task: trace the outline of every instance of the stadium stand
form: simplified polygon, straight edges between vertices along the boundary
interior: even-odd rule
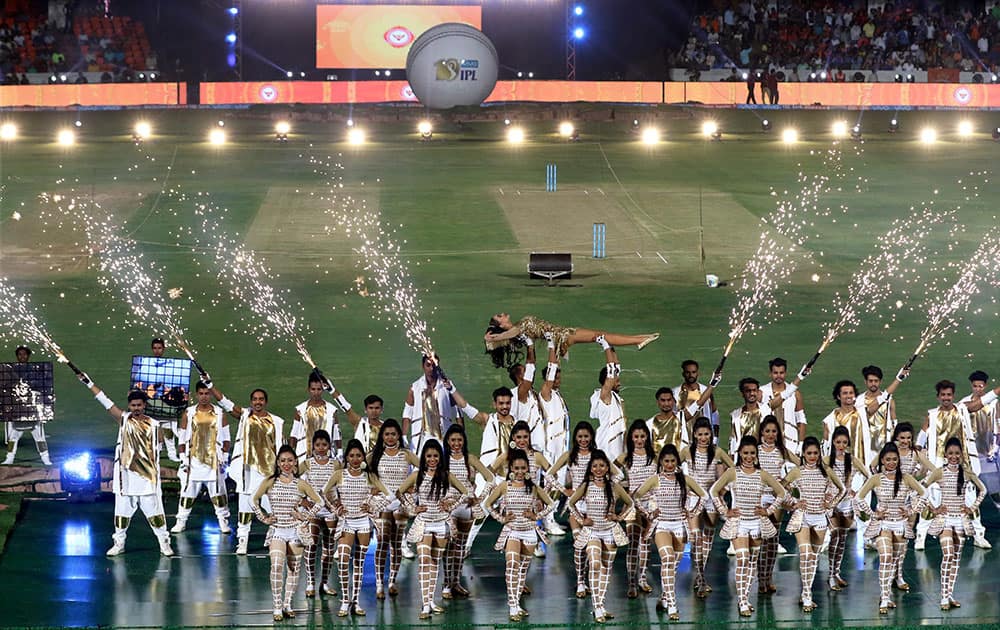
[[[887,71],[910,73],[921,70],[944,69],[965,72],[996,72],[1000,61],[1000,3],[987,11],[983,3],[976,14],[967,9],[951,9],[949,4],[939,4],[928,9],[927,3],[907,0],[867,9],[867,4],[815,1],[792,3],[734,2],[722,11],[700,14],[694,18],[688,41],[668,59],[668,66],[686,69],[690,77],[714,69],[775,67],[790,70],[789,78],[827,70],[826,80],[845,79],[855,71]]]

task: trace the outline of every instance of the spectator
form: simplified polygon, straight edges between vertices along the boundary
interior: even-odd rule
[[[23,85],[28,85],[31,83],[30,82],[26,73],[22,73],[20,79],[20,84]]]
[[[84,72],[78,72],[78,74],[75,81],[76,84],[85,84],[89,83],[88,79],[87,78],[83,73]]]
[[[750,69],[747,73],[747,78],[746,80],[748,93],[746,99],[746,104],[757,104],[757,101],[755,97],[755,92],[756,72],[754,69]]]

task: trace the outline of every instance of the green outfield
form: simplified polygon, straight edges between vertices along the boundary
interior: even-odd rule
[[[220,288],[175,233],[179,227],[197,227],[192,203],[177,203],[163,188],[206,193],[228,209],[225,230],[240,234],[273,266],[276,286],[291,289],[313,331],[306,341],[318,363],[355,404],[371,392],[385,398],[388,415],[398,417],[408,385],[420,374],[420,362],[401,331],[371,317],[372,298],[358,294],[355,242],[342,232],[329,237],[323,186],[306,157],[342,154],[345,188],[364,197],[401,240],[443,365],[468,399],[481,409],[490,407],[490,391],[508,380],[483,354],[482,333],[491,313],[534,314],[554,322],[625,332],[662,331],[662,339],[642,352],[622,349],[623,389],[629,417],[647,417],[655,412],[654,390],[679,383],[681,359],[700,360],[706,378],[722,352],[735,287],[706,288],[705,272],[733,280],[756,247],[761,218],[773,210],[783,191],[795,192],[799,173],[818,174],[833,120],[861,121],[865,140],[860,158],[848,140],[841,164],[851,170],[842,191],[822,198],[833,214],[810,218],[813,237],[780,301],[783,319],[742,340],[728,363],[718,402],[725,415],[740,403],[735,383],[744,375],[766,380],[768,358],[783,356],[796,368],[818,347],[827,308],[891,221],[932,199],[943,209],[959,203],[965,253],[995,229],[995,183],[968,175],[995,165],[1000,144],[989,138],[1000,114],[970,114],[979,133],[965,141],[954,133],[962,112],[899,112],[900,132],[886,134],[890,113],[617,108],[612,122],[596,108],[577,117],[581,141],[567,144],[555,134],[561,108],[488,109],[499,120],[458,124],[439,119],[433,142],[420,143],[415,132],[419,111],[380,108],[354,110],[353,117],[368,132],[369,144],[355,148],[343,142],[344,123],[295,121],[289,144],[272,143],[272,111],[84,112],[77,145],[67,149],[53,143],[56,128],[76,120],[73,113],[5,113],[21,127],[19,140],[0,145],[0,274],[32,294],[54,340],[116,400],[124,402],[130,355],[147,352],[153,329],[122,326],[122,308],[101,292],[78,226],[42,229],[40,193],[91,196],[121,219],[122,231],[141,241],[147,257],[165,268],[165,288],[183,288],[180,306],[194,349],[221,389],[239,403],[257,386],[270,391],[272,411],[287,418],[305,397],[307,366],[292,352],[230,331],[239,316],[229,305],[210,302]],[[803,388],[812,434],[833,404],[830,393],[836,379],[860,379],[860,367],[876,362],[890,375],[908,358],[925,320],[917,295],[887,331],[873,312],[858,332],[835,341]],[[976,335],[960,330],[930,349],[898,394],[900,416],[917,420],[934,402],[934,381],[956,379],[963,394],[972,369],[998,372],[993,346],[995,288],[987,286],[968,320]],[[47,432],[57,459],[79,449],[112,446],[116,426],[63,367],[57,377],[58,411]],[[603,357],[597,347],[575,347],[564,369],[563,389],[574,420],[585,419]],[[525,274],[530,251],[572,252],[577,269],[572,279],[551,288]],[[131,126],[140,118],[152,122],[155,137],[144,146],[155,161],[145,160],[130,142]],[[631,130],[633,118],[662,129],[663,143],[645,147]],[[516,147],[503,141],[505,115],[523,122],[529,140]],[[607,259],[591,259],[591,225],[607,223]],[[225,118],[230,143],[213,148],[204,139],[219,117]],[[721,122],[722,142],[704,141],[699,130],[706,117]],[[559,192],[545,193],[545,163],[557,163]],[[934,146],[919,143],[918,128],[936,124],[941,138]],[[795,124],[804,140],[788,147],[780,142],[781,128]],[[969,186],[979,184],[981,197],[966,202]],[[868,178],[860,193],[852,191],[856,176]],[[773,124],[770,135],[759,131],[763,116]],[[13,361],[13,339],[2,354]],[[22,440],[22,460],[32,452]]]

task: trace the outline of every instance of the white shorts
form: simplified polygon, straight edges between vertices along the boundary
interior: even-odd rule
[[[775,503],[776,499],[775,494],[763,493],[761,496],[761,506],[766,508]]]
[[[456,508],[452,513],[453,517],[458,520],[463,521],[473,521],[472,510],[468,505],[463,505]]]
[[[947,515],[944,520],[943,528],[951,529],[957,532],[964,532],[965,528],[963,516],[955,516]]]
[[[441,520],[443,521],[425,522],[423,534],[426,535],[432,534],[439,537],[443,537],[448,535],[447,521]]]
[[[509,538],[518,540],[527,545],[537,545],[539,541],[537,533],[534,528],[527,530],[509,530]]]
[[[745,536],[753,538],[761,538],[760,518],[759,517],[752,520],[740,520],[738,528],[737,537],[743,537]]]
[[[280,540],[292,544],[302,545],[296,526],[282,527],[272,526],[272,540]]]
[[[382,511],[385,512],[398,512],[401,508],[400,499],[396,498]]]
[[[881,521],[881,527],[883,531],[889,531],[896,535],[903,536],[906,530],[907,522],[905,519],[897,520],[892,520],[886,519]]]
[[[694,511],[700,503],[704,512],[716,513],[716,509],[713,500],[709,497],[702,498],[690,492],[687,503],[687,509],[690,511]]]
[[[821,513],[817,514],[804,513],[802,525],[805,527],[822,530],[828,528],[828,520],[826,515]]]
[[[609,529],[604,531],[600,531],[592,529],[591,530],[590,540],[599,540],[606,545],[612,547],[616,547],[616,544],[613,531]]]
[[[835,510],[837,512],[847,516],[853,516],[853,506],[852,499],[845,499],[836,505]]]
[[[666,532],[672,533],[676,537],[681,537],[686,536],[686,530],[684,521],[670,521],[658,520],[655,529],[655,533]]]
[[[366,516],[362,517],[352,517],[344,518],[342,524],[343,532],[356,534],[363,533],[371,533],[371,519]]]
[[[336,520],[337,517],[327,508],[323,507],[316,513],[315,518],[322,520]]]

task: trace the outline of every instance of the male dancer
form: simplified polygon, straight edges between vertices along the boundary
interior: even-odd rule
[[[986,407],[995,404],[1000,393],[1000,387],[986,392],[981,396],[972,395],[967,402],[954,403],[955,384],[950,380],[941,380],[935,386],[937,393],[938,407],[929,409],[917,440],[918,446],[925,449],[927,459],[937,467],[945,465],[944,444],[952,437],[957,437],[963,442],[963,454],[972,470],[977,475],[981,472],[975,432],[972,423],[971,414],[976,413]],[[981,516],[978,512],[973,519],[975,546],[986,549],[991,548],[991,544],[985,539],[985,530],[981,521]],[[924,550],[927,532],[930,526],[930,521],[922,518],[918,523],[914,548],[918,550]]]
[[[384,399],[372,393],[363,400],[365,416],[361,416],[352,407],[346,410],[347,417],[354,430],[354,435],[363,445],[366,453],[371,453],[375,445],[382,423],[382,417],[384,406]]]
[[[511,412],[516,421],[525,421],[531,430],[531,440],[533,444],[543,444],[545,438],[539,399],[538,394],[533,388],[533,383],[536,370],[536,358],[533,339],[521,334],[518,340],[527,347],[525,365],[516,364],[511,367],[508,372],[513,385],[513,394]]]
[[[673,397],[678,409],[685,410],[691,402],[700,398],[708,386],[699,383],[700,366],[696,360],[689,359],[682,362],[681,366],[683,382],[672,390]],[[689,436],[695,419],[701,415],[711,420],[716,441],[719,435],[719,415],[713,396],[694,413],[689,416],[690,421],[686,429]],[[680,448],[680,443],[672,442]],[[658,403],[660,396],[658,392],[657,397]]]
[[[85,372],[78,375],[79,380],[94,393],[96,400],[120,423],[114,461],[113,490],[115,497],[115,509],[113,545],[105,554],[109,556],[116,556],[124,552],[128,526],[137,508],[141,509],[158,540],[161,554],[165,556],[173,555],[163,507],[159,460],[160,444],[159,433],[156,421],[145,414],[146,396],[142,391],[131,391],[128,396],[128,410],[124,411],[117,407],[89,377]]]
[[[423,376],[415,381],[409,389],[402,415],[402,427],[404,434],[411,434],[410,448],[416,453],[420,453],[425,439],[433,438],[443,444],[443,435],[454,421],[461,423],[457,408],[444,384],[444,379],[440,377],[440,359],[436,354],[433,356],[422,355]]]
[[[223,395],[214,385],[211,390],[222,409],[240,421],[234,441],[229,476],[236,484],[236,490],[239,495],[236,555],[246,555],[253,516],[253,497],[262,482],[274,473],[278,450],[283,442],[283,419],[267,410],[268,396],[264,389],[254,389],[250,395],[250,408],[241,408]],[[207,375],[202,374],[203,380],[207,380]],[[270,506],[266,504],[265,509],[270,511]],[[261,501],[268,501],[265,496]]]
[[[26,430],[30,430],[42,463],[46,466],[52,466],[44,430],[44,422],[41,418],[28,420],[24,418],[5,423],[7,455],[2,465],[10,465],[14,463],[18,442]],[[32,350],[24,345],[19,345],[15,351],[17,365],[14,370],[21,366],[27,366]],[[26,384],[31,388],[31,383]]]
[[[675,392],[667,387],[660,387],[655,394],[655,398],[658,408],[658,412],[646,421],[652,437],[652,452],[658,454],[666,444],[674,444],[680,450],[690,444],[690,431],[688,425],[676,411]]]
[[[870,452],[878,454],[885,443],[891,439],[897,421],[895,400],[891,396],[895,388],[889,387],[892,391],[880,389],[883,378],[883,372],[878,366],[870,365],[861,369],[866,389],[864,396],[857,401],[867,409],[871,440]]]
[[[548,362],[545,374],[545,380],[539,394],[539,405],[541,414],[544,439],[541,443],[547,460],[551,462],[557,461],[568,450],[571,423],[568,409],[560,392],[561,378],[561,370],[558,357],[553,340],[548,337]],[[565,530],[556,522],[553,511],[545,519],[546,532],[555,536],[565,535]],[[560,484],[564,482],[564,470],[560,475]]]
[[[808,373],[804,368],[797,376],[794,382],[790,384],[786,383],[787,369],[787,361],[779,356],[769,361],[770,382],[758,388],[760,402],[767,404],[780,423],[785,446],[790,452],[799,455],[799,444],[805,437],[807,423],[802,394],[797,388]]]
[[[212,384],[199,380],[195,388],[197,404],[187,407],[178,424],[178,449],[181,460],[179,475],[181,486],[178,509],[175,525],[170,531],[177,534],[184,531],[196,499],[204,487],[214,507],[221,534],[231,533],[229,522],[230,514],[227,503],[227,491],[224,478],[224,468],[230,450],[230,430],[228,420],[222,408],[212,403]]]
[[[997,402],[993,402],[982,409],[971,414],[971,418],[976,439],[978,453],[981,472],[979,475],[992,499],[995,503],[1000,503],[1000,463],[998,463],[998,451],[1000,451],[1000,406]],[[970,402],[974,395],[981,398],[986,392],[986,386],[990,378],[985,372],[977,370],[969,376],[972,392],[961,400],[960,403]]]
[[[621,367],[615,350],[601,334],[595,341],[604,349],[607,365],[600,370],[598,381],[601,387],[595,390],[590,399],[590,417],[598,422],[596,433],[596,444],[598,449],[603,450],[611,462],[615,461],[624,449],[624,435],[627,429],[627,422],[624,410],[624,402],[619,394]]]
[[[166,419],[157,417],[156,420],[158,422],[162,436],[162,441],[166,448],[168,457],[172,461],[177,462],[181,461],[178,455],[176,442],[177,438],[176,433],[178,429],[178,421],[175,419]],[[154,338],[151,342],[151,353],[154,358],[163,358],[165,351],[165,343],[163,339],[159,338]]]
[[[745,377],[739,381],[738,387],[745,403],[731,412],[730,454],[735,456],[740,440],[746,435],[757,436],[762,419],[770,413],[770,407],[759,400],[759,381],[751,377]]]
[[[324,430],[332,437],[331,458],[339,459],[342,446],[342,439],[336,412],[336,407],[323,399],[323,393],[328,387],[336,399],[338,395],[333,389],[332,384],[315,368],[308,378],[308,390],[309,398],[295,407],[295,415],[289,437],[289,445],[294,449],[301,463],[312,455],[312,438],[317,430]],[[350,403],[340,394],[338,402],[346,413],[351,407]]]

